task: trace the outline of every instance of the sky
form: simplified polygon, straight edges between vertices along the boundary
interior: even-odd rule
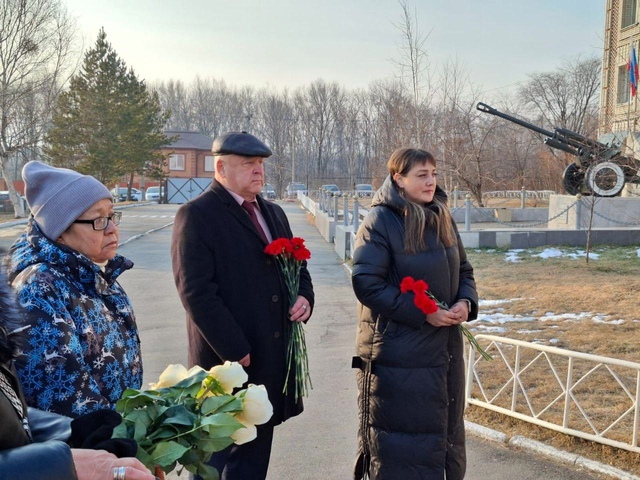
[[[402,10],[397,0],[190,0],[181,2],[164,0],[62,0],[69,14],[76,19],[78,32],[84,40],[85,49],[94,45],[99,29],[104,26],[108,40],[121,58],[147,83],[172,79],[190,83],[195,77],[223,79],[230,85],[296,89],[319,79],[338,83],[349,89],[367,88],[373,81],[395,77],[399,70],[392,60],[400,57],[401,33],[395,25],[401,21]],[[465,68],[473,82],[483,91],[501,94],[526,81],[530,74],[555,70],[570,56],[602,56],[606,0],[406,0],[418,23],[419,30],[427,37],[424,45],[433,71],[449,60],[456,60]]]

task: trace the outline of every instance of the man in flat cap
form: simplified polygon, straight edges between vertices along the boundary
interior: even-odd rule
[[[286,348],[288,341],[289,321],[308,321],[312,311],[314,299],[311,278],[304,263],[302,270],[298,296],[293,305],[289,304],[287,290],[278,265],[263,251],[267,244],[277,238],[293,236],[286,216],[281,207],[258,196],[264,183],[264,160],[273,153],[261,140],[245,132],[228,132],[214,139],[212,150],[215,161],[215,177],[209,189],[180,208],[175,217],[172,245],[173,272],[177,288],[186,312],[189,347],[189,364],[209,369],[226,361],[239,362],[248,373],[249,383],[265,385],[273,408],[273,416],[267,424],[257,426],[258,438],[242,445],[233,445],[222,452],[213,454],[210,464],[219,470],[221,480],[257,480],[266,478],[269,461],[274,426],[302,412],[302,401],[294,399],[293,391],[283,395],[286,373]],[[291,371],[288,385],[295,385],[295,372]]]

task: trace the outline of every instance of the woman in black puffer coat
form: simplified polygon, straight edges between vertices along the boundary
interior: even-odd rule
[[[435,184],[435,159],[427,151],[416,149],[398,149],[392,155],[388,163],[390,174],[374,197],[371,210],[357,233],[352,280],[358,303],[357,356],[354,360],[357,372],[360,425],[358,451],[354,479],[389,480],[463,480],[466,468],[464,421],[464,374],[463,341],[458,324],[477,318],[477,294],[472,269],[446,203],[446,194]],[[425,281],[436,298],[451,307],[426,316],[414,305],[414,293],[401,293],[399,286],[405,276]]]

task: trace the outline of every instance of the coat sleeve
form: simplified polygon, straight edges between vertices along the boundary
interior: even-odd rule
[[[83,355],[82,341],[65,298],[66,287],[64,280],[51,280],[51,272],[37,272],[17,289],[18,299],[25,312],[26,322],[29,326],[24,354],[17,357],[16,366],[28,405],[42,410],[53,411],[59,414],[71,417],[96,409],[113,407],[108,399],[102,395],[94,375],[92,365],[87,364]]]
[[[180,298],[188,316],[221,360],[238,361],[251,352],[250,345],[242,330],[220,296],[215,274],[216,268],[213,249],[215,232],[210,231],[206,218],[194,204],[187,203],[178,210],[175,218],[171,248],[174,279]]]
[[[376,314],[381,315],[394,321],[408,325],[414,328],[419,328],[426,322],[426,316],[413,304],[413,293],[401,294],[399,286],[400,280],[394,272],[393,255],[389,237],[390,233],[379,213],[374,210],[370,212],[358,231],[353,259],[352,282],[354,292],[360,303]]]
[[[77,477],[70,448],[66,443],[59,441],[48,441],[40,443],[36,443],[8,450],[0,451],[0,480],[20,479],[25,480],[40,480],[44,478],[48,480],[77,480]]]

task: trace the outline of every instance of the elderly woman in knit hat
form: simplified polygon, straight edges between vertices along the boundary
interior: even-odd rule
[[[11,248],[7,264],[9,279],[25,312],[26,344],[15,362],[28,405],[72,417],[103,408],[112,408],[125,389],[142,387],[142,367],[138,332],[132,307],[128,297],[117,281],[119,275],[133,266],[132,262],[116,253],[121,212],[114,212],[110,191],[95,178],[68,169],[52,167],[36,161],[26,163],[22,171],[26,198],[32,214],[25,233],[18,238]]]

